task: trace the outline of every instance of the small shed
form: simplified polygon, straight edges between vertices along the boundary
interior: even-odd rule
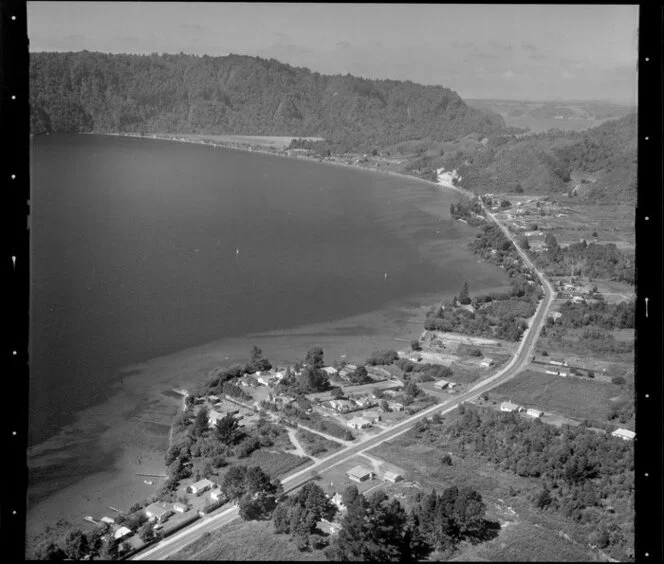
[[[173,508],[175,512],[181,513],[185,513],[189,508],[186,504],[178,502],[173,505]]]
[[[541,418],[543,415],[543,411],[532,408],[528,408],[526,412],[527,415],[533,418]]]
[[[384,479],[392,483],[395,483],[399,481],[403,480],[403,476],[401,473],[393,471],[387,471],[384,475]]]
[[[101,522],[106,523],[112,525],[116,522],[115,521],[113,518],[106,516],[105,516],[100,519]]]
[[[484,357],[479,363],[480,367],[484,368],[488,368],[495,364],[494,360],[488,357]]]
[[[363,465],[357,465],[347,472],[348,477],[352,480],[358,482],[362,482],[373,478],[374,474],[372,470]]]
[[[224,496],[224,495],[221,489],[215,489],[210,492],[210,497],[212,500],[217,501],[221,500]]]
[[[434,387],[441,390],[446,388],[450,385],[450,381],[443,379],[440,380],[436,382],[435,381]]]

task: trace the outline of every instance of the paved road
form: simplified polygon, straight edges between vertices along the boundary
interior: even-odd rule
[[[373,448],[406,432],[417,422],[435,413],[446,414],[457,408],[460,403],[475,399],[483,393],[500,385],[521,371],[529,362],[542,326],[546,320],[547,313],[553,302],[555,294],[550,284],[536,269],[528,257],[517,245],[517,249],[526,264],[532,268],[542,282],[545,295],[522,338],[516,354],[506,366],[494,375],[478,383],[469,390],[421,412],[377,435],[365,439],[323,459],[313,465],[294,473],[282,480],[284,488],[287,492],[300,486],[310,479],[314,473],[321,473],[344,462],[355,455]],[[238,507],[232,507],[215,512],[168,538],[151,548],[136,555],[133,560],[163,560],[174,554],[197,539],[205,532],[211,532],[221,527],[238,517]],[[512,234],[494,218],[486,209],[487,216],[497,223],[509,239],[516,243]]]

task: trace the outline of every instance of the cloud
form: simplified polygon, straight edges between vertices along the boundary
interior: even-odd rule
[[[181,26],[180,24],[180,29],[187,31],[191,31],[201,33],[207,32],[211,29],[206,26],[197,24],[182,24]]]
[[[43,43],[45,50],[66,51],[79,51],[88,48],[85,35],[81,34],[75,34],[62,37],[46,37],[34,43]]]
[[[499,49],[505,51],[511,51],[513,48],[511,44],[512,43],[504,43],[493,40],[488,40],[488,45],[493,48],[495,49]]]
[[[468,56],[468,58],[488,59],[493,60],[497,60],[502,58],[501,56],[495,53],[484,51],[478,48],[479,47],[474,47],[473,51]]]
[[[452,47],[460,49],[474,48],[474,43],[470,42],[463,42],[455,40],[449,43]]]

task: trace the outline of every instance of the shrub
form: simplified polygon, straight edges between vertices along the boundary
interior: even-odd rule
[[[611,382],[616,385],[624,385],[626,381],[624,377],[620,376],[614,376],[613,378],[612,376]]]

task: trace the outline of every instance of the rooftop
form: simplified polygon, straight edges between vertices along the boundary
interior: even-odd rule
[[[373,470],[363,465],[359,465],[354,467],[346,473],[350,476],[358,477],[363,477],[372,474]]]

